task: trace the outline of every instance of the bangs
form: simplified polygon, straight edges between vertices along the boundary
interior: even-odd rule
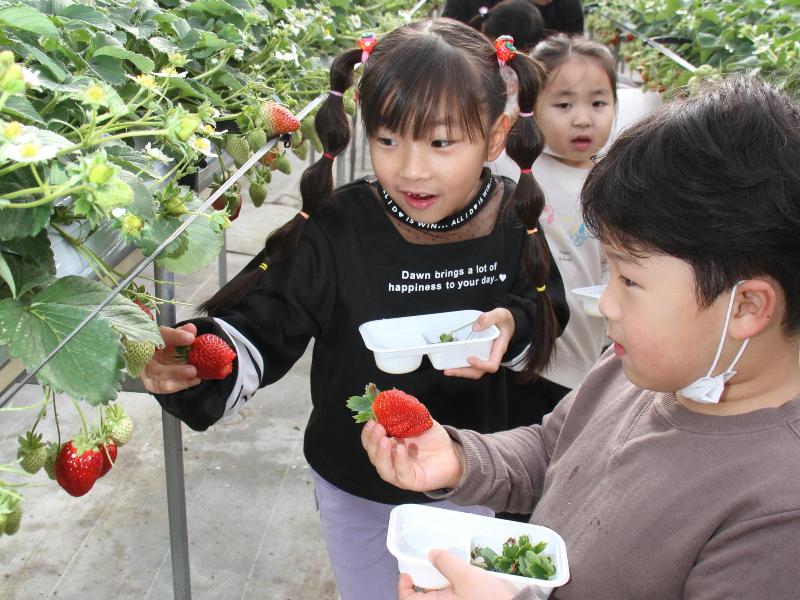
[[[505,88],[496,69],[497,82],[484,81],[472,58],[433,35],[415,38],[413,44],[400,44],[390,60],[370,62],[359,84],[359,101],[367,135],[374,136],[379,128],[420,139],[430,136],[437,127],[445,126],[449,134],[458,130],[473,143],[485,137],[487,128],[484,118],[488,116],[494,120],[502,111],[505,101]],[[485,93],[487,89],[499,90],[496,98],[488,98]]]

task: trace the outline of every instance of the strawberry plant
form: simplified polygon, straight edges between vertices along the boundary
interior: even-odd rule
[[[0,0],[0,339],[0,362],[16,357],[29,370],[38,366],[128,276],[103,254],[110,238],[150,257],[189,217],[197,219],[155,259],[158,265],[176,273],[189,273],[214,262],[221,246],[222,234],[242,204],[241,185],[237,182],[220,208],[203,208],[196,191],[178,182],[204,162],[219,162],[221,183],[231,175],[221,157],[232,136],[242,141],[237,159],[264,146],[270,135],[298,130],[293,146],[301,155],[310,142],[319,145],[310,118],[302,125],[292,115],[329,86],[323,57],[353,44],[366,31],[394,28],[406,19],[411,0],[369,4],[322,0],[311,6],[286,0],[239,0],[120,2],[41,2],[37,0]],[[113,402],[127,374],[136,377],[162,341],[152,315],[163,300],[152,296],[146,280],[136,282],[113,299],[36,374],[45,396],[16,461],[10,455],[0,471],[24,478],[43,461],[46,474],[63,485],[79,455],[113,459],[109,441],[96,440],[86,428],[71,439],[41,440],[35,425],[56,415],[56,398],[63,395],[73,400],[76,410],[83,403],[98,407],[99,427],[118,448],[129,440],[134,425]],[[248,173],[253,203],[264,204],[272,168],[289,171],[285,157],[268,168],[258,165]],[[0,480],[0,506],[19,505],[24,484]],[[77,273],[56,267],[61,252],[78,257],[86,272]],[[88,476],[80,485],[66,484],[74,491],[89,491]]]
[[[598,0],[586,20],[587,27],[603,42],[620,47],[620,52],[641,75],[646,88],[663,91],[688,84],[692,85],[708,77],[739,70],[752,70],[777,81],[792,91],[800,88],[800,75],[795,67],[800,56],[797,33],[797,2],[793,0],[776,0],[770,3],[759,0],[719,0],[711,6],[704,0]],[[650,38],[675,41],[669,46],[682,58],[699,69],[692,74],[655,49],[627,39],[627,34],[618,29],[618,22]]]

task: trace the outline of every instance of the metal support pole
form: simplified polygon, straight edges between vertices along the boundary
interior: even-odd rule
[[[191,600],[191,591],[188,542],[188,531],[186,511],[181,424],[179,420],[162,410],[162,423],[164,446],[164,452],[171,559],[173,582],[173,596],[175,600]],[[155,287],[155,295],[160,298],[174,298],[174,274],[156,265],[154,269]],[[158,313],[158,325],[174,326],[176,320],[175,305],[171,303],[164,303]]]
[[[335,186],[340,186],[346,184],[346,164],[344,158],[346,157],[343,155],[337,156],[335,161],[336,165],[335,178]]]
[[[222,288],[227,282],[227,230],[222,230],[222,242],[219,255],[218,256],[218,277],[219,287]]]

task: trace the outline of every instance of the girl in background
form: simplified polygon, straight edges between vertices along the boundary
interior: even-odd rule
[[[380,480],[361,449],[360,432],[344,402],[372,381],[381,389],[398,388],[424,399],[434,419],[483,432],[507,429],[505,364],[532,377],[547,366],[554,344],[568,317],[560,276],[551,262],[544,237],[536,230],[545,198],[529,171],[544,144],[534,118],[520,118],[511,129],[504,111],[506,95],[498,61],[506,61],[520,82],[519,104],[532,113],[543,71],[537,62],[501,43],[496,47],[477,31],[457,21],[442,19],[404,25],[377,42],[373,39],[336,57],[331,68],[331,92],[315,119],[325,153],[301,177],[302,212],[268,238],[263,252],[203,306],[209,315],[161,331],[166,345],[144,371],[143,380],[165,409],[194,429],[203,430],[240,409],[258,389],[284,377],[314,338],[311,378],[312,411],[305,431],[304,454],[313,471],[322,531],[342,600],[385,600],[396,598],[397,562],[385,547],[389,511],[399,503],[431,501],[425,495],[400,490]],[[484,311],[473,327],[479,330],[495,324],[501,331],[486,362],[470,358],[470,367],[440,372],[425,361],[420,369],[398,376],[379,371],[358,332],[359,324],[376,319],[467,309]],[[357,89],[375,177],[332,189],[332,162],[349,144],[349,122],[342,101],[358,63],[366,63]],[[233,372],[223,380],[199,380],[193,367],[177,362],[174,347],[191,343],[195,335],[212,332],[224,338],[238,352]],[[483,162],[495,159],[504,146],[522,172],[518,183],[492,176]],[[490,514],[488,509],[476,506],[458,509]]]
[[[608,141],[615,117],[616,95],[615,63],[611,52],[603,45],[587,39],[559,34],[539,43],[531,54],[547,69],[547,80],[537,99],[534,114],[545,136],[546,147],[534,164],[533,171],[544,192],[546,204],[540,220],[552,253],[563,279],[571,316],[564,334],[558,339],[553,359],[541,378],[529,384],[510,385],[509,419],[512,426],[538,424],[561,398],[578,385],[599,357],[606,342],[605,320],[586,314],[580,300],[569,290],[601,284],[607,280],[607,267],[599,241],[587,233],[580,211],[580,193],[585,179],[594,162],[593,158]],[[495,170],[515,177],[516,167],[509,161],[500,159],[495,165]]]

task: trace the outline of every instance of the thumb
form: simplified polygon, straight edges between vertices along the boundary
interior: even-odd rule
[[[454,588],[458,588],[458,582],[462,581],[469,573],[470,565],[450,552],[439,549],[429,551],[428,558],[433,565],[451,584]]]

